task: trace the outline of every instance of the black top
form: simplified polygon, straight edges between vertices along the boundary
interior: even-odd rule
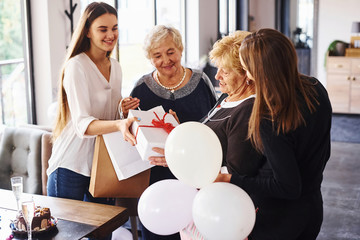
[[[256,217],[256,223],[252,235],[256,240],[267,239],[315,239],[320,229],[322,221],[322,199],[320,189],[325,166],[330,156],[330,135],[332,108],[326,90],[318,80],[312,78],[308,80],[313,82],[318,94],[316,98],[320,105],[315,104],[317,110],[312,114],[305,105],[305,100],[301,109],[306,123],[290,133],[277,135],[273,130],[270,120],[261,120],[260,132],[263,143],[266,160],[256,176],[242,176],[234,174],[230,182],[236,184],[249,193],[255,205],[259,210]]]
[[[263,156],[254,149],[248,137],[248,124],[254,101],[254,97],[250,97],[234,107],[221,107],[205,124],[211,128],[217,135],[221,143],[223,154],[223,165],[227,167],[229,173],[233,174],[254,176],[265,160]]]

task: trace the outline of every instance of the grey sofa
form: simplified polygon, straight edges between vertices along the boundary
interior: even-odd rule
[[[15,176],[22,176],[24,183],[24,192],[36,194],[46,194],[46,186],[43,186],[47,179],[44,179],[44,175],[43,162],[47,161],[51,154],[51,144],[49,141],[50,132],[39,128],[21,127],[5,127],[2,136],[0,147],[0,188],[5,189],[11,189],[10,177]],[[43,142],[45,138],[47,142]]]

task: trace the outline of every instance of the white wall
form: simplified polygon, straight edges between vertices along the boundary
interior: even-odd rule
[[[188,67],[192,67],[196,62],[197,57],[195,57],[200,55],[198,46],[199,42],[199,20],[200,22],[199,15],[199,2],[198,0],[189,1],[186,7],[186,13],[189,17],[187,18],[186,25],[186,35],[185,50],[184,50],[187,57],[187,65]],[[191,52],[193,54],[188,54]]]
[[[49,104],[52,100],[52,93],[51,91],[52,87],[51,76],[50,53],[50,47],[49,22],[48,1],[44,0],[35,0],[31,2],[32,29],[33,55],[34,67],[35,95],[35,99],[37,115],[37,119],[39,124],[47,124],[46,119],[47,121],[47,108]]]
[[[207,56],[209,52],[212,48],[213,43],[217,40],[218,26],[218,22],[217,15],[218,13],[217,0],[200,0],[199,9],[199,45],[199,49],[198,62],[201,57]]]
[[[253,19],[250,23],[250,31],[255,31],[262,28],[275,28],[275,0],[252,0],[250,1],[249,2],[249,15],[254,18]]]
[[[199,60],[208,54],[209,50],[212,48],[212,44],[217,40],[217,23],[218,25],[217,14],[218,10],[217,5],[217,0],[192,0],[187,2],[186,17],[186,29],[187,33],[186,38],[186,44],[185,49],[187,56],[187,66],[197,68],[199,67]]]
[[[50,52],[51,70],[52,88],[53,96],[57,96],[57,84],[59,77],[61,67],[66,53],[66,49],[70,42],[71,36],[71,31],[70,20],[65,14],[65,8],[69,13],[70,11],[69,1],[48,1],[49,7],[48,9],[50,18],[49,19],[49,30]],[[80,14],[80,6],[76,6],[74,14],[74,30]],[[73,0],[73,5],[78,1]]]
[[[317,72],[318,74],[318,78],[322,83],[326,84],[326,73],[324,65],[324,60],[327,49],[331,42],[335,40],[341,40],[346,42],[350,42],[351,32],[351,23],[354,21],[360,21],[360,0],[319,0],[319,13],[318,36],[318,57],[317,64],[318,68]]]
[[[66,8],[69,12],[70,10],[69,1],[64,1],[31,0],[32,31],[33,49],[34,72],[35,88],[35,98],[37,117],[37,121],[39,125],[50,125],[51,122],[47,115],[48,109],[51,104],[56,98],[56,89],[59,76],[59,72],[66,53],[66,47],[69,43],[70,39],[70,22],[64,12]],[[76,23],[79,17],[80,7],[77,5],[74,21]],[[77,0],[73,0],[73,4],[77,3]]]

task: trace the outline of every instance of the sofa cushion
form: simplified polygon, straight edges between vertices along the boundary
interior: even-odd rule
[[[42,136],[45,131],[39,129],[35,129],[18,127],[6,127],[3,132],[2,136],[2,140],[0,144],[0,188],[7,189],[11,189],[10,178],[14,176],[23,176],[24,192],[31,193],[40,194],[42,193],[41,162],[41,140]]]

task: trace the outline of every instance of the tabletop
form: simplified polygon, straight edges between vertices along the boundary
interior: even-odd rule
[[[81,201],[30,194],[23,193],[23,198],[33,197],[36,206],[46,207],[50,208],[51,215],[58,219],[57,231],[54,235],[52,239],[60,239],[58,236],[68,234],[76,234],[76,236],[71,235],[71,238],[60,238],[63,239],[81,239],[82,237],[101,238],[106,236],[126,222],[129,217],[127,209],[122,207]],[[10,225],[4,226],[6,221],[16,216],[16,201],[12,191],[0,189],[0,212],[2,216],[0,221],[1,227],[0,231],[5,232],[4,228]],[[68,231],[72,228],[78,231]]]

